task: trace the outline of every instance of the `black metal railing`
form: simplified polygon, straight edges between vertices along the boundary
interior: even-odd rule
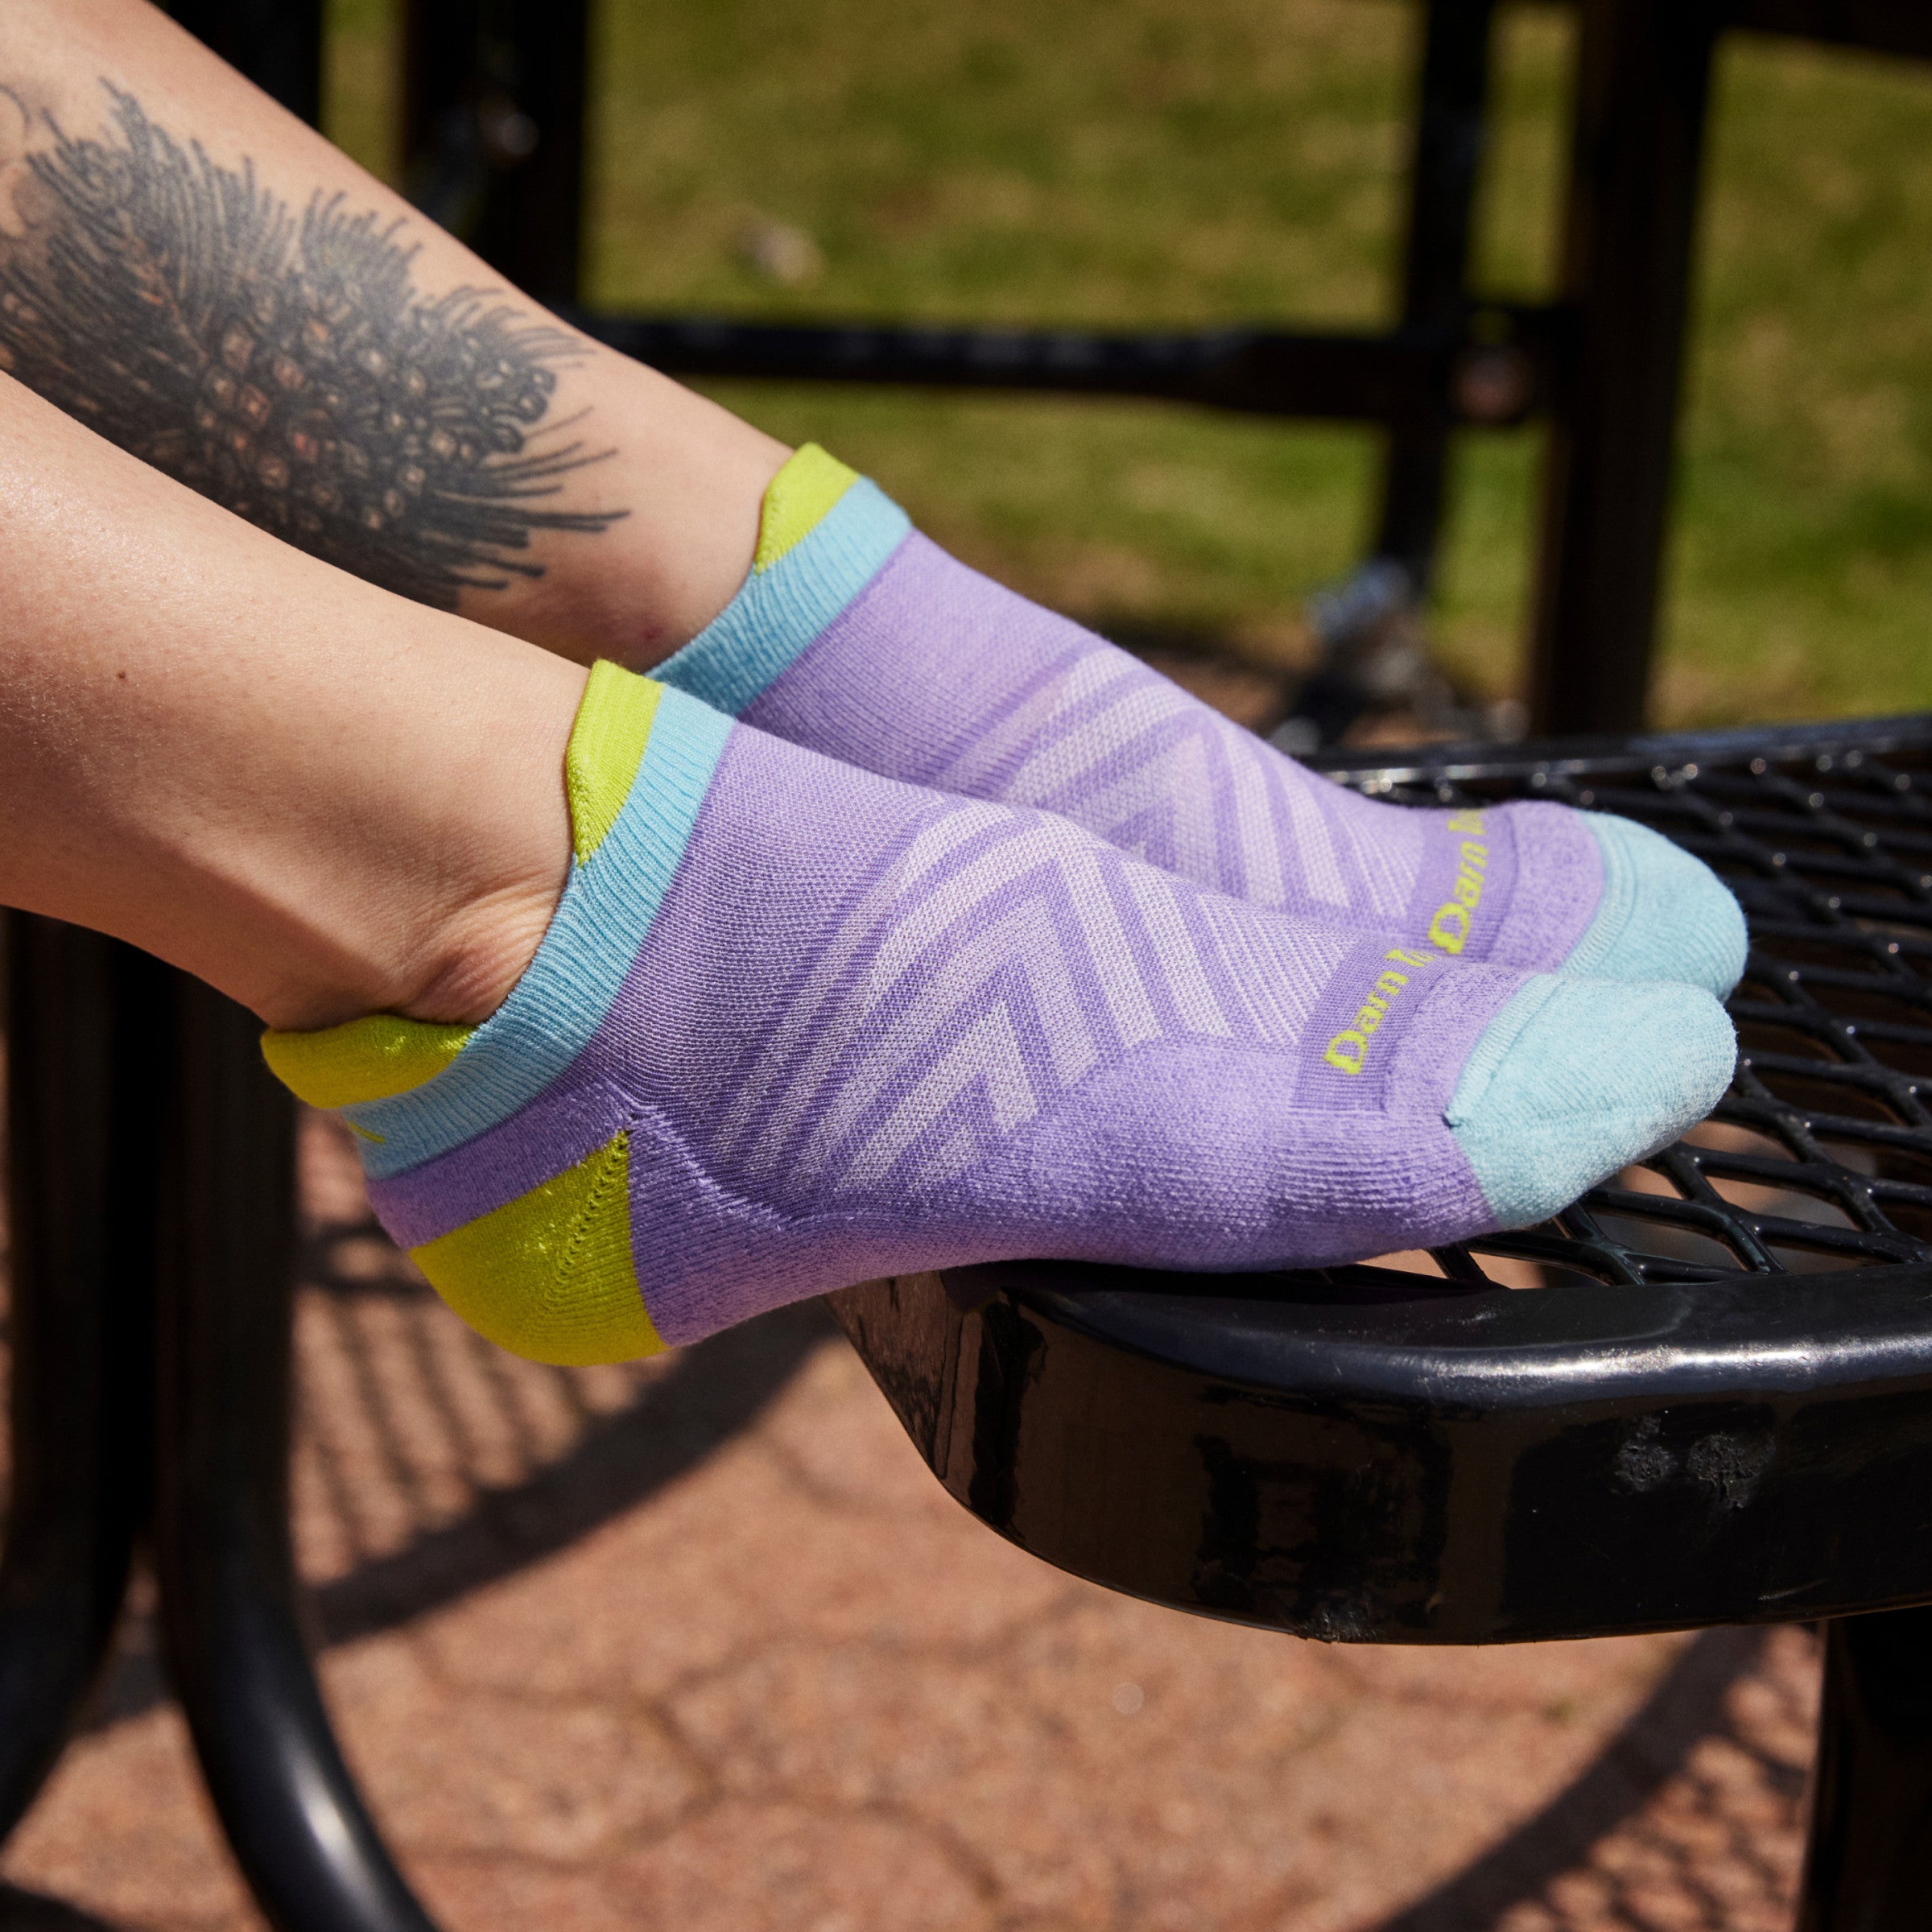
[[[1469,244],[1484,138],[1495,0],[1422,0],[1396,325],[1386,332],[1336,336],[1265,323],[1192,333],[1096,332],[588,313],[580,308],[589,0],[407,0],[403,132],[411,196],[519,288],[562,310],[599,339],[673,374],[1140,396],[1279,416],[1375,423],[1388,432],[1370,568],[1403,585],[1407,605],[1427,595],[1442,535],[1447,453],[1456,432],[1544,419],[1549,426],[1527,678],[1533,726],[1550,733],[1641,729],[1655,643],[1713,56],[1724,31],[1744,28],[1932,59],[1932,16],[1912,0],[1574,0],[1582,18],[1559,292],[1547,305],[1499,303],[1471,287]],[[172,12],[293,109],[313,119],[320,101],[321,0],[172,0]],[[1368,626],[1329,636],[1319,724],[1332,733],[1371,701],[1349,664],[1389,619],[1388,599],[1336,599]]]

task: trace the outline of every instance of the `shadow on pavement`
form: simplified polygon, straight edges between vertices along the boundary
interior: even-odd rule
[[[542,1443],[522,1446],[522,1480],[496,1484],[470,1468],[452,1514],[447,1482],[439,1490],[408,1460],[395,1457],[383,1472],[392,1515],[386,1547],[311,1582],[312,1629],[323,1647],[370,1636],[437,1608],[560,1550],[650,1498],[753,1422],[816,1348],[838,1332],[830,1317],[815,1301],[780,1310],[654,1362],[619,1406],[605,1411],[582,1403],[569,1412],[567,1447],[547,1460]],[[96,1731],[140,1715],[167,1697],[151,1616],[136,1614],[85,1726]],[[411,1388],[391,1379],[361,1386],[357,1418],[365,1423],[411,1398]],[[405,1290],[394,1296],[407,1327],[419,1318],[452,1329],[451,1319],[427,1296]],[[515,1364],[526,1385],[553,1397],[572,1389],[567,1373]],[[327,1494],[328,1470],[343,1458],[324,1433],[311,1427],[307,1447],[324,1468],[313,1486]],[[514,1386],[495,1391],[498,1410],[488,1419],[505,1430],[517,1406]]]
[[[371,1560],[315,1591],[314,1604],[324,1642],[340,1643],[393,1627],[551,1554],[645,1501],[753,1422],[816,1347],[838,1332],[828,1314],[815,1301],[786,1307],[679,1352],[630,1408],[591,1423],[570,1452],[514,1488],[485,1490],[467,1515],[427,1532],[393,1555]]]
[[[324,1201],[309,1230],[297,1320],[303,1417],[295,1470],[296,1534],[321,1645],[338,1645],[397,1627],[558,1552],[654,1496],[752,1425],[836,1327],[818,1302],[782,1310],[670,1356],[594,1372],[547,1368],[504,1356],[456,1323],[374,1228],[357,1188]],[[1574,1915],[1547,1905],[1585,1864],[1614,1909],[1604,1923],[1649,1923],[1602,1851],[1621,1833],[1639,1836],[1653,1880],[1661,1858],[1681,1861],[1686,1894],[1697,1893],[1694,1855],[1656,1825],[1660,1794],[1685,1828],[1682,1843],[1727,1828],[1719,1757],[1794,1804],[1802,1773],[1755,1740],[1734,1695],[1782,1639],[1760,1629],[1707,1631],[1687,1645],[1632,1718],[1580,1776],[1498,1843],[1375,1932],[1489,1932],[1525,1907],[1564,1927]],[[96,1731],[151,1711],[167,1696],[151,1615],[136,1612],[87,1726]],[[0,1885],[0,1932],[106,1932],[102,1922],[42,1895]],[[317,1137],[309,1145],[316,1161],[341,1154]]]
[[[1375,1932],[1488,1932],[1516,1907],[1542,1898],[1552,1882],[1589,1862],[1610,1897],[1601,1924],[1635,1926],[1652,1922],[1633,1901],[1618,1897],[1619,1876],[1590,1854],[1647,1805],[1666,1781],[1682,1777],[1686,1784],[1678,1809],[1720,1818],[1724,1796],[1697,1748],[1715,1738],[1749,1760],[1757,1780],[1790,1801],[1800,1795],[1803,1774],[1759,1745],[1732,1712],[1729,1692],[1758,1666],[1771,1637],[1766,1629],[1739,1628],[1706,1630],[1689,1645],[1623,1728],[1579,1777],[1495,1847],[1424,1897],[1375,1928]],[[1675,1855],[1667,1837],[1648,1829],[1643,1834],[1648,1878],[1654,1884],[1656,1860],[1676,1858],[1693,1880],[1694,1854]]]

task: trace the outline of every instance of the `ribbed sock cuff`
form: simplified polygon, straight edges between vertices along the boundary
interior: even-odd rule
[[[910,519],[876,486],[808,444],[791,457],[767,489],[753,568],[725,609],[692,641],[653,671],[652,676],[733,716],[740,715],[776,680],[864,589],[911,532]]]
[[[384,1015],[316,1034],[269,1034],[263,1047],[271,1067],[303,1099],[336,1106],[364,1141],[364,1165],[372,1181],[397,1177],[488,1131],[536,1097],[579,1056],[602,1023],[683,859],[732,721],[684,695],[602,663],[592,671],[568,754],[576,857],[556,910],[532,961],[497,1013],[465,1036]],[[406,1060],[423,1082],[402,1092],[394,1075]],[[402,1051],[395,1042],[425,1036],[424,1051]]]

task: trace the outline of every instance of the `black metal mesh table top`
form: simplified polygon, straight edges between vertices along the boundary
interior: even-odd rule
[[[1708,1121],[1540,1227],[1432,1251],[1432,1262],[1450,1282],[1522,1288],[1568,1281],[1684,1282],[1932,1262],[1932,713],[1901,718],[1513,747],[1447,747],[1391,754],[1331,754],[1320,762],[1331,776],[1374,796],[1417,803],[1492,803],[1511,798],[1544,798],[1641,820],[1713,865],[1744,904],[1752,942],[1747,975],[1729,1001],[1740,1048],[1733,1085]],[[1366,1286],[1393,1270],[1328,1270]]]
[[[1645,821],[1713,864],[1743,900],[1752,940],[1747,976],[1731,1001],[1741,1042],[1734,1084],[1709,1120],[1538,1228],[1348,1267],[1219,1276],[1034,1261],[862,1285],[832,1303],[928,1465],[969,1511],[1038,1557],[1150,1600],[1328,1640],[1479,1644],[1831,1615],[1932,1599],[1932,716],[1800,728],[1327,758],[1329,774],[1389,799],[1476,805],[1539,795]]]

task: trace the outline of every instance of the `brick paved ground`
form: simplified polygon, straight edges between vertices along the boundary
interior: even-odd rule
[[[424,1293],[368,1223],[351,1161],[326,1124],[308,1124],[304,1166],[315,1227],[299,1322],[307,1418],[299,1459],[299,1534],[328,1644],[324,1676],[350,1750],[406,1865],[449,1927],[597,1932],[1074,1932],[1074,1928],[1333,1932],[1769,1932],[1786,1923],[1815,1668],[1808,1638],[1794,1630],[1459,1653],[1328,1648],[1183,1617],[1072,1582],[1005,1546],[965,1517],[927,1476],[853,1356],[815,1310],[790,1312],[647,1368],[570,1373],[518,1364],[476,1343]],[[148,1627],[137,1616],[90,1728],[1,1861],[0,1925],[68,1932],[92,1921],[186,1931],[256,1925],[198,1797],[179,1721],[162,1700]]]

